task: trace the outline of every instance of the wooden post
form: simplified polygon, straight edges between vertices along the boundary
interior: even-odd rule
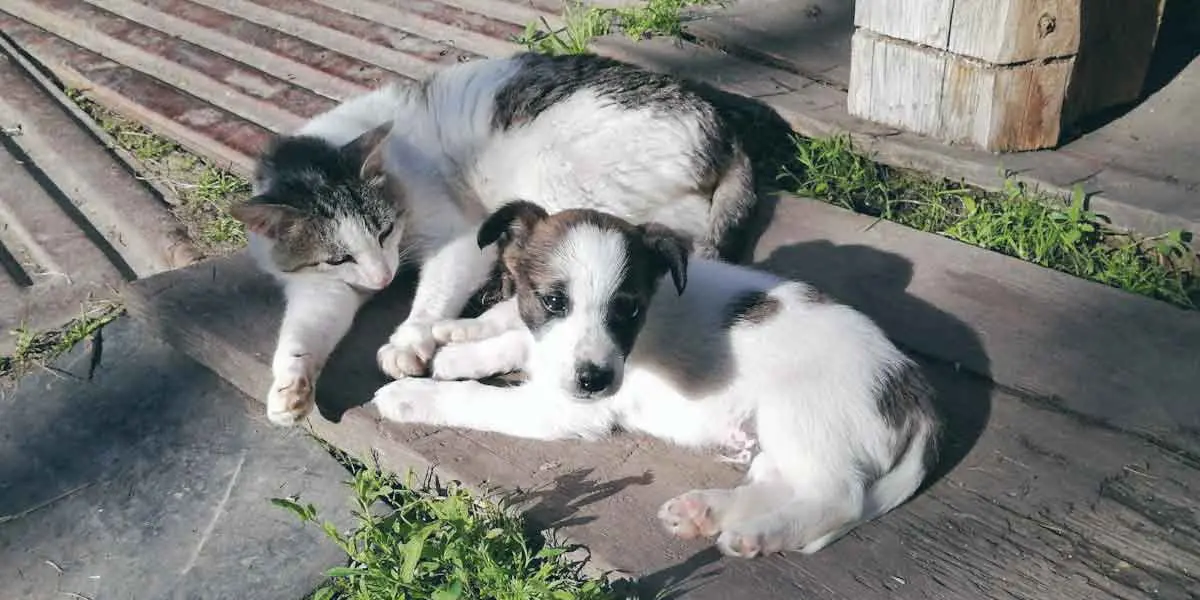
[[[852,115],[953,142],[965,142],[993,151],[1033,150],[1057,146],[1063,130],[1101,110],[1136,100],[1140,94],[1156,39],[1163,0],[857,0],[847,109]]]

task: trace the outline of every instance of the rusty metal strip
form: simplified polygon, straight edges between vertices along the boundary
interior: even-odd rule
[[[53,186],[45,186],[29,172],[23,162],[0,146],[0,172],[8,175],[0,189],[0,222],[4,223],[7,234],[17,240],[38,268],[25,268],[36,281],[59,277],[67,284],[74,279],[118,282],[124,279],[124,274],[113,265],[108,257],[81,226],[87,222],[81,217],[74,219],[67,211],[77,212],[67,199]],[[12,107],[0,101],[0,119],[7,123],[21,123],[21,115],[12,111]]]
[[[335,77],[326,73],[252,45],[215,30],[197,26],[190,22],[130,0],[86,0],[92,4],[128,19],[137,22],[247,65],[265,73],[281,74],[292,83],[336,101],[343,101],[367,90],[367,87]]]
[[[551,27],[561,27],[563,23],[562,18],[555,12],[540,9],[531,4],[525,4],[500,0],[441,0],[445,4],[467,12],[484,15],[519,26],[521,30],[531,22],[543,26],[540,21],[544,18]]]
[[[254,0],[259,5],[325,26],[376,44],[384,48],[390,48],[435,64],[451,64],[480,56],[438,40],[429,39],[404,30],[357,16],[312,0]]]
[[[95,29],[68,16],[49,11],[24,0],[9,0],[4,7],[7,11],[45,30],[75,43],[111,60],[130,67],[176,86],[184,86],[193,94],[211,104],[276,131],[292,130],[302,125],[305,118],[244,94],[232,87],[207,75],[143,50],[131,44],[103,35]]]
[[[22,48],[51,70],[67,87],[88,91],[90,96],[109,108],[146,125],[159,134],[174,140],[191,150],[211,159],[220,165],[232,167],[246,175],[254,162],[249,157],[254,155],[271,139],[269,131],[144,74],[98,55],[0,10],[0,28]]]
[[[437,71],[437,65],[410,55],[383,47],[358,37],[248,1],[238,0],[194,0],[199,4],[210,7],[258,24],[309,40],[319,45],[370,63],[412,79],[422,79]]]
[[[403,78],[400,74],[319,45],[305,39],[254,23],[222,11],[187,0],[135,0],[139,3],[186,21],[188,27],[217,31],[298,64],[305,65],[332,78],[351,82],[366,88],[375,88],[387,81]]]
[[[516,23],[489,15],[485,12],[468,10],[440,0],[372,0],[399,11],[411,12],[423,18],[457,28],[502,40],[510,40],[524,30],[525,23]]]
[[[365,20],[386,25],[427,39],[436,41],[479,56],[502,56],[511,54],[520,48],[511,42],[480,34],[472,31],[451,26],[402,10],[363,0],[313,0],[324,6],[350,14]]]

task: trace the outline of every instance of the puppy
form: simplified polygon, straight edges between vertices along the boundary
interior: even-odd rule
[[[635,222],[661,221],[695,236],[699,255],[737,260],[756,200],[752,164],[724,106],[713,89],[595,55],[552,57],[527,53],[452,66],[417,84],[393,84],[357,97],[315,118],[293,134],[280,136],[261,157],[254,180],[254,197],[230,210],[248,228],[251,252],[262,269],[281,282],[287,304],[272,365],[273,382],[267,395],[268,415],[276,424],[289,425],[307,416],[314,406],[315,381],[338,342],[346,335],[361,304],[390,283],[403,262],[420,264],[421,272],[410,313],[376,354],[380,369],[394,378],[426,375],[437,347],[461,333],[442,327],[436,336],[432,324],[459,316],[472,295],[484,284],[495,261],[492,249],[481,250],[474,243],[479,223],[509,198],[523,197],[552,210],[583,207],[603,209]]]
[[[380,389],[372,401],[383,417],[394,421],[464,427],[535,439],[600,438],[617,428],[642,432],[689,447],[724,447],[749,464],[747,481],[735,489],[692,490],[664,503],[658,515],[666,529],[679,537],[716,536],[716,545],[729,556],[751,557],[788,549],[812,554],[857,526],[898,506],[919,488],[935,457],[940,428],[929,388],[917,365],[896,348],[870,319],[853,309],[830,301],[810,286],[732,264],[692,258],[688,237],[658,224],[638,225],[592,210],[567,210],[551,215],[535,204],[517,201],[498,210],[479,228],[478,245],[500,244],[502,266],[514,295],[485,314],[505,331],[444,346],[434,360],[435,374],[445,380],[523,368],[528,381],[515,387],[493,387],[474,381],[399,380]]]

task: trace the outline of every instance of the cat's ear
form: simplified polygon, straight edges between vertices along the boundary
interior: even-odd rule
[[[687,281],[688,258],[692,251],[692,239],[684,234],[658,223],[652,222],[638,226],[644,243],[655,259],[655,266],[663,273],[669,272],[678,294],[682,294],[686,287]]]
[[[230,215],[244,224],[249,231],[271,239],[277,239],[282,233],[295,225],[302,217],[302,213],[293,207],[277,203],[267,196],[259,195],[242,202],[232,205],[229,209]]]
[[[539,205],[523,200],[515,200],[503,205],[491,214],[480,227],[477,236],[477,244],[481,249],[498,242],[503,246],[513,240],[520,239],[528,234],[536,224],[548,216],[547,211]]]
[[[341,148],[339,153],[351,164],[358,164],[361,178],[367,181],[383,173],[383,154],[384,142],[393,127],[393,121],[388,121],[365,132]]]

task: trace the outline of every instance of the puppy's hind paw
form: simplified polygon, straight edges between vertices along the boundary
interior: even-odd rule
[[[694,539],[700,537],[711,537],[719,532],[717,509],[709,493],[697,490],[686,493],[669,500],[662,505],[658,513],[659,520],[671,534],[682,539]]]
[[[783,532],[757,531],[752,527],[748,529],[742,529],[735,526],[721,533],[716,542],[718,549],[727,556],[743,558],[752,558],[785,551]]]

